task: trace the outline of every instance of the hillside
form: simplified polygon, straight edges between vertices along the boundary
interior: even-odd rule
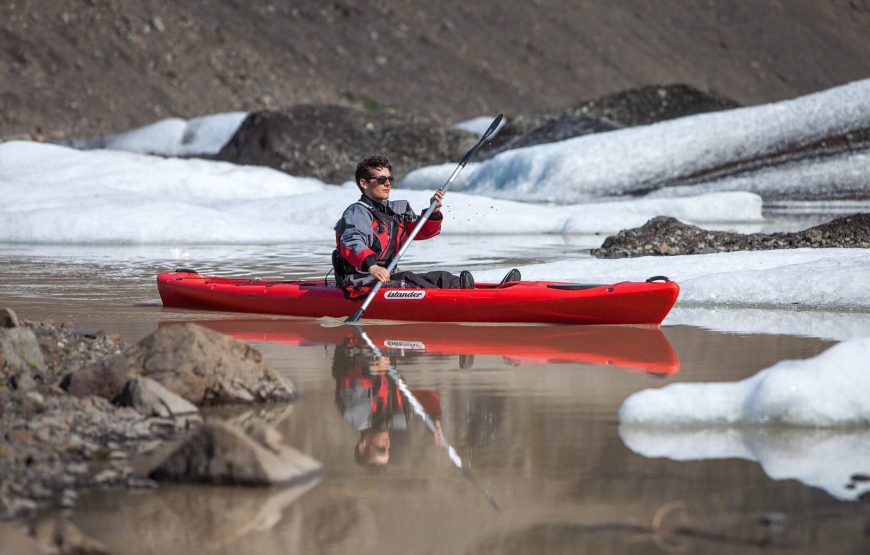
[[[99,0],[14,0],[0,4],[0,138],[92,136],[124,130],[170,116],[188,117],[230,110],[281,109],[303,101],[388,106],[416,115],[452,121],[503,111],[507,114],[557,108],[624,89],[659,83],[685,83],[747,105],[783,99],[868,77],[870,4],[867,0],[716,1],[682,0],[579,2],[572,0],[506,0],[495,2],[348,0],[279,2],[226,0],[188,0],[184,2]]]

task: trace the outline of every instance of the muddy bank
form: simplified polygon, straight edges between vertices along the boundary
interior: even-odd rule
[[[764,250],[806,248],[870,248],[870,213],[860,213],[844,217],[798,232],[763,233],[745,234],[730,232],[705,230],[699,227],[683,223],[675,218],[661,216],[652,219],[639,228],[624,230],[606,239],[600,248],[592,250],[592,254],[599,258],[621,258],[654,255],[680,255],[753,250]]]
[[[266,365],[258,351],[239,341],[195,325],[166,326],[135,344],[126,344],[119,335],[74,328],[72,324],[20,321],[12,310],[0,309],[0,521],[8,520],[37,539],[38,515],[46,509],[75,507],[81,491],[96,488],[154,488],[162,481],[232,485],[271,486],[312,481],[320,472],[320,463],[286,445],[259,409],[273,406],[279,414],[296,396],[295,388]],[[253,410],[227,419],[202,413],[201,406],[249,406]]]
[[[454,121],[497,112],[518,113],[532,106],[545,109],[653,82],[685,82],[704,89],[717,90],[745,105],[792,97],[866,77],[870,43],[865,39],[870,15],[866,2],[796,0],[792,2],[699,1],[578,3],[570,0],[440,3],[358,1],[245,2],[194,0],[187,2],[120,2],[113,0],[58,0],[51,2],[5,2],[0,5],[0,106],[0,135],[4,138],[28,136],[54,138],[115,133],[170,116],[191,117],[224,111],[278,109],[298,103],[386,104],[407,112]]]

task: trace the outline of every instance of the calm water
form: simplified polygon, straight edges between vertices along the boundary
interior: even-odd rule
[[[320,482],[289,490],[168,486],[147,492],[97,492],[84,496],[72,516],[79,526],[118,554],[251,553],[683,553],[866,553],[870,544],[870,502],[839,499],[799,473],[784,476],[765,456],[764,441],[783,441],[786,432],[769,431],[752,460],[738,458],[679,460],[645,457],[630,448],[621,435],[616,412],[630,393],[676,381],[729,381],[743,379],[780,360],[815,356],[832,342],[797,336],[719,333],[689,326],[635,327],[503,326],[380,324],[366,326],[367,337],[389,356],[389,367],[438,418],[443,435],[472,472],[463,476],[414,412],[391,411],[389,463],[379,469],[358,464],[353,455],[360,439],[360,415],[342,396],[359,377],[381,379],[389,392],[396,380],[381,376],[357,331],[333,322],[161,309],[154,282],[156,272],[179,265],[227,275],[310,277],[322,275],[331,247],[325,243],[302,255],[293,248],[238,247],[0,247],[0,305],[14,307],[23,319],[71,320],[79,326],[121,331],[132,342],[172,322],[195,321],[253,343],[281,373],[293,380],[303,396],[294,406],[266,411],[288,442],[322,462],[326,471]],[[553,238],[520,242],[496,239],[484,258],[471,237],[450,239],[458,268],[474,269],[584,256],[584,239]],[[404,267],[437,263],[422,254]],[[792,450],[790,463],[800,463],[801,450]]]

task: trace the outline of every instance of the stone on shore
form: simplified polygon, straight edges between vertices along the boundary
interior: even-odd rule
[[[130,406],[146,416],[154,416],[162,418],[177,418],[198,415],[198,409],[193,404],[154,381],[148,378],[139,377],[128,381],[119,396],[114,399],[115,404],[122,406]]]
[[[620,231],[617,235],[608,237],[599,249],[592,250],[592,254],[599,258],[619,258],[654,255],[684,255],[722,252],[804,248],[870,248],[870,213],[860,213],[836,219],[830,222],[797,232],[761,233],[745,234],[722,231],[711,231],[680,222],[677,218],[660,216],[652,219],[639,228]]]
[[[67,375],[60,385],[70,394],[78,397],[97,396],[111,401],[121,394],[126,384],[135,374],[134,370],[131,366],[129,358],[126,354],[119,354],[101,359],[92,364]]]
[[[168,389],[198,406],[293,401],[296,397],[295,390],[266,363],[258,351],[241,341],[195,324],[180,324],[161,328],[141,341],[128,353],[137,374],[153,379]]]
[[[63,385],[72,394],[80,396],[95,395],[114,401],[122,392],[131,378],[146,377],[197,406],[278,402],[293,401],[296,396],[293,386],[279,376],[263,359],[260,353],[243,342],[195,324],[180,324],[162,327],[119,355],[99,361],[68,376]]]
[[[177,481],[232,485],[265,486],[298,483],[315,478],[321,471],[320,463],[300,452],[284,444],[275,430],[258,430],[252,435],[241,429],[225,422],[215,420],[206,422],[182,439],[162,448],[143,469],[143,475],[159,481]]]
[[[19,322],[15,311],[9,308],[0,308],[0,328],[14,328],[19,326]]]
[[[20,327],[10,327],[8,328],[0,328],[0,360],[7,366],[36,369],[45,370],[45,361],[36,336],[31,329]]]

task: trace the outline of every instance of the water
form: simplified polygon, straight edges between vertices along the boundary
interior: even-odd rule
[[[361,435],[351,415],[335,400],[351,370],[372,361],[355,330],[325,321],[161,309],[154,281],[156,272],[181,266],[216,274],[295,278],[323,276],[332,246],[325,244],[273,247],[0,247],[0,305],[15,308],[23,319],[71,320],[79,326],[119,331],[132,342],[173,321],[196,321],[254,343],[277,370],[294,381],[303,396],[294,406],[271,409],[269,416],[288,442],[324,463],[322,480],[293,490],[165,486],[146,492],[95,491],[83,496],[71,517],[85,532],[106,544],[111,552],[128,554],[271,553],[734,553],[739,552],[864,553],[870,544],[870,504],[860,501],[844,501],[804,479],[784,479],[762,463],[741,459],[673,460],[643,457],[621,439],[616,410],[629,393],[675,381],[731,381],[745,378],[782,359],[814,357],[833,342],[791,335],[721,333],[685,325],[661,327],[482,326],[399,324],[366,326],[367,333],[390,357],[390,363],[420,400],[439,399],[441,432],[475,477],[469,480],[453,464],[418,417],[405,413],[406,425],[390,431],[389,464],[378,469],[359,465],[353,455]],[[478,269],[585,256],[594,239],[554,237],[489,239],[483,256],[475,238],[442,238],[438,253],[450,252],[451,267],[422,248],[404,269],[436,265],[447,270]],[[771,430],[764,441],[783,440],[785,432]]]

